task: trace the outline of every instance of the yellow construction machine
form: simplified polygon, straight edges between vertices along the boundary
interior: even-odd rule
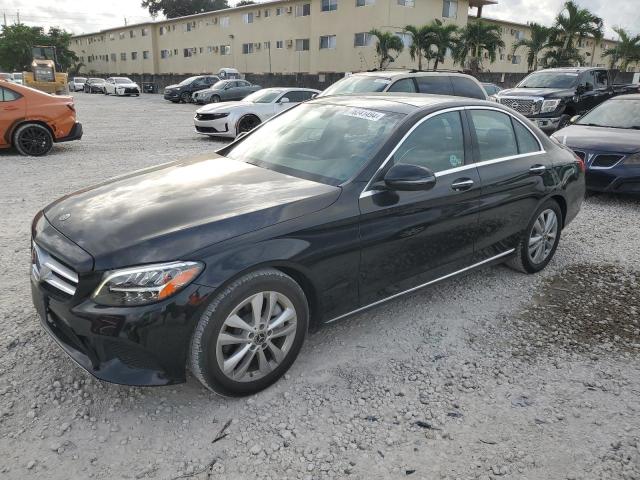
[[[33,60],[31,64],[31,72],[24,72],[23,77],[23,84],[30,87],[52,94],[63,95],[68,93],[68,77],[66,73],[59,73],[60,66],[57,60],[55,47],[51,46],[34,46],[32,49]]]

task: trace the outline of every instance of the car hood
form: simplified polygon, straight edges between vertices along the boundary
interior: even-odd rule
[[[130,83],[122,83],[116,84],[116,88],[127,88],[138,87],[138,85],[136,83],[132,82]]]
[[[640,130],[610,128],[606,127],[597,127],[581,125],[572,125],[554,133],[553,137],[573,149],[582,149],[590,151],[613,152],[624,154],[630,154],[640,151]]]
[[[536,97],[553,98],[566,97],[575,95],[575,89],[565,89],[543,88],[514,88],[510,89],[506,89],[501,91],[497,94],[498,98],[514,96],[519,97]]]
[[[341,192],[340,188],[294,177],[216,155],[212,158],[171,163],[136,172],[66,196],[45,208],[44,213],[49,222],[59,231],[94,257],[96,271],[138,264],[187,259],[189,254],[216,243],[325,208],[334,202]]]
[[[225,112],[233,108],[242,107],[254,106],[255,104],[251,102],[235,101],[230,102],[218,103],[209,104],[197,110],[196,113],[218,113]]]
[[[181,87],[177,84],[173,84],[175,85],[170,85],[165,87],[165,90],[176,89]]]

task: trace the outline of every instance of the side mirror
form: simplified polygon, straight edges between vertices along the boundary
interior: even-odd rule
[[[318,97],[319,94],[318,93],[314,93],[311,97],[311,99],[316,99],[314,98]]]
[[[585,93],[586,91],[586,86],[584,85],[578,85],[576,88],[576,93],[577,95],[581,95]]]
[[[580,115],[576,115],[572,117],[571,117],[569,121],[570,124],[574,124],[580,117]]]
[[[591,83],[587,82],[585,86],[585,90],[587,91],[591,91],[595,88],[594,87]]]
[[[280,99],[279,103],[282,104],[286,104],[290,103],[290,102],[289,98],[285,97],[284,97]]]
[[[392,190],[403,191],[413,191],[428,190],[434,187],[436,183],[436,176],[432,171],[424,167],[408,164],[397,164],[389,169],[384,178],[384,182],[387,187]]]

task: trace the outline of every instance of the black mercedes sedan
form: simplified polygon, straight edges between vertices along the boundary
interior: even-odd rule
[[[209,390],[233,396],[255,393],[276,381],[293,364],[309,328],[337,320],[469,270],[504,261],[523,272],[534,273],[544,268],[554,256],[563,228],[578,214],[584,194],[584,164],[569,149],[551,140],[518,113],[491,102],[451,97],[398,94],[372,94],[364,96],[323,97],[304,103],[269,120],[205,160],[179,161],[143,170],[64,196],[37,214],[32,225],[32,295],[43,326],[78,364],[102,380],[133,385],[165,385],[184,381],[187,367]]]
[[[613,98],[601,104],[581,117],[572,119],[572,125],[560,130],[553,135],[555,139],[571,148],[586,163],[586,186],[589,191],[630,194],[640,194],[640,94],[632,94]]]

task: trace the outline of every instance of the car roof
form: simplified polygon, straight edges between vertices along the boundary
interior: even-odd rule
[[[552,68],[535,71],[531,73],[549,72],[568,73],[568,72],[573,73],[580,73],[591,70],[605,70],[605,67],[561,67],[557,68]]]
[[[384,92],[382,93],[354,94],[319,97],[309,102],[339,105],[351,107],[385,111],[396,113],[409,114],[426,108],[466,106],[489,106],[508,111],[508,109],[494,102],[463,97],[414,93]]]
[[[375,70],[377,71],[357,72],[349,76],[360,76],[383,77],[393,78],[402,76],[413,77],[436,76],[443,76],[441,75],[454,76],[473,77],[462,72],[452,71],[428,71],[406,70]]]

